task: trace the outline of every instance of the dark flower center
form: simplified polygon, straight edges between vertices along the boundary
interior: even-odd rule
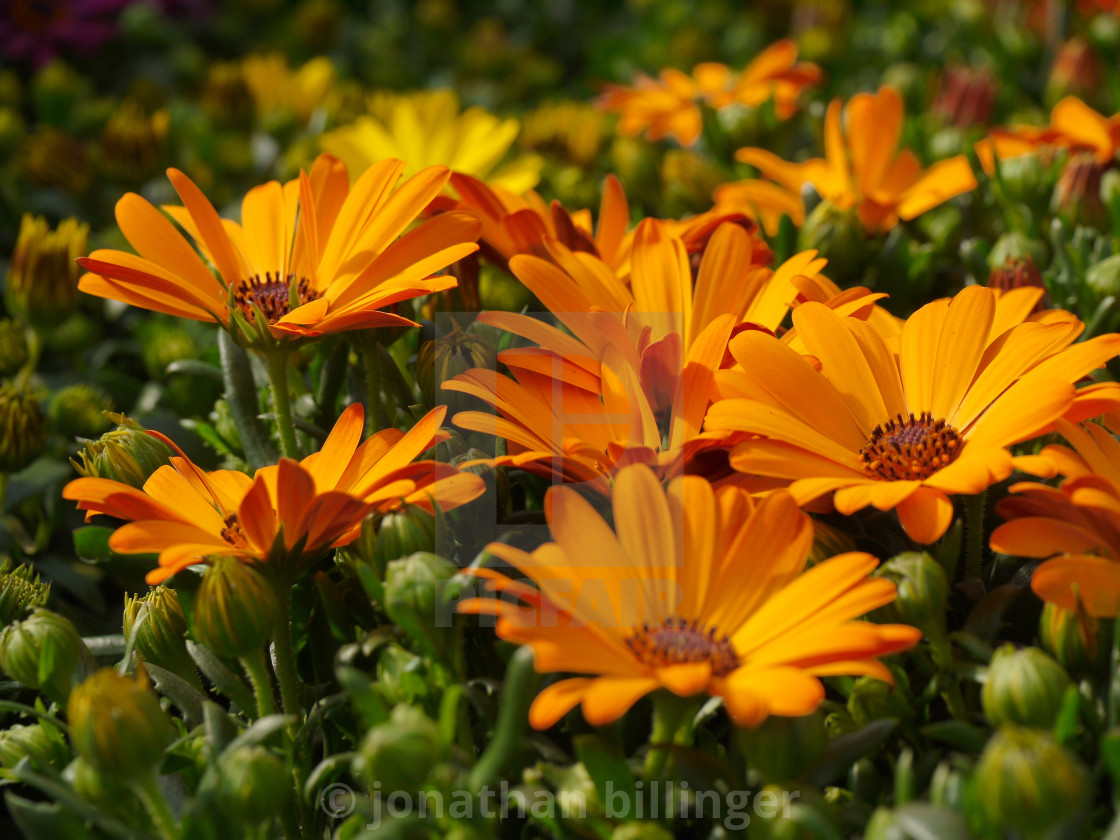
[[[864,470],[871,476],[883,480],[924,480],[957,459],[964,441],[957,431],[943,420],[934,420],[928,411],[918,416],[912,413],[906,418],[901,414],[874,429],[866,445],[859,453]]]
[[[662,667],[679,664],[705,662],[711,663],[713,676],[725,677],[739,667],[740,661],[729,636],[717,632],[716,628],[710,627],[696,619],[689,621],[679,617],[670,617],[654,628],[646,624],[625,641],[632,653],[644,664],[654,667]]]
[[[232,546],[239,547],[244,547],[247,542],[243,529],[240,525],[237,513],[231,513],[223,519],[225,526],[219,534],[223,539]]]
[[[295,276],[291,272],[285,280],[278,273],[274,278],[272,272],[266,272],[263,278],[258,274],[241,281],[234,291],[233,303],[247,320],[254,321],[253,306],[259,308],[269,324],[273,324],[291,311],[291,284]],[[296,286],[298,304],[302,305],[320,298],[320,294],[310,288],[310,281],[306,278],[300,278]]]

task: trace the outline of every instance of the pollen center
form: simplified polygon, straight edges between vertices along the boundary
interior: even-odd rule
[[[236,513],[232,513],[225,517],[223,521],[225,526],[220,533],[221,537],[232,546],[239,547],[244,547],[247,542],[243,529],[240,525],[238,517]]]
[[[654,667],[660,667],[689,663],[710,662],[714,676],[726,676],[740,666],[739,658],[728,635],[718,633],[716,629],[694,619],[690,621],[677,617],[672,617],[665,620],[660,626],[652,627],[645,625],[625,641],[632,653],[644,664]]]
[[[924,480],[954,461],[960,453],[963,441],[958,432],[943,420],[936,420],[927,411],[918,416],[912,413],[906,418],[901,414],[874,429],[865,446],[860,452],[860,459],[866,473],[875,478],[886,480]]]
[[[272,272],[266,272],[263,278],[258,274],[241,281],[234,291],[234,304],[248,321],[253,322],[253,305],[259,308],[269,324],[273,324],[291,311],[291,284],[295,275],[290,273],[286,279],[282,279],[278,273],[274,276]],[[295,286],[299,306],[318,299],[322,296],[310,288],[310,281],[306,278],[300,278]]]

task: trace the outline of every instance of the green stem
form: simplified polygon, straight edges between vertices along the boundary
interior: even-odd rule
[[[38,331],[29,325],[26,329],[27,353],[27,360],[18,373],[14,381],[14,387],[19,390],[24,389],[33,373],[36,371],[42,353],[42,341]]]
[[[696,709],[696,701],[692,698],[682,698],[666,690],[653,694],[654,707],[652,732],[650,739],[650,748],[644,763],[643,774],[647,780],[656,780],[663,776],[672,754],[667,747],[671,745],[688,746],[693,742],[693,721]]]
[[[499,711],[497,724],[490,742],[469,774],[467,785],[468,791],[477,792],[497,781],[511,760],[525,745],[525,734],[528,723],[527,717],[530,703],[536,695],[540,677],[534,669],[532,650],[526,646],[518,649],[511,657],[502,690],[502,701]]]
[[[381,386],[382,375],[381,366],[381,357],[378,345],[372,342],[364,345],[362,351],[365,370],[365,382],[369,404],[366,416],[366,425],[365,432],[367,436],[383,428]]]
[[[276,587],[279,599],[280,613],[274,638],[276,675],[280,688],[283,710],[285,714],[294,716],[302,722],[303,716],[299,698],[298,678],[296,672],[294,652],[291,635],[291,601],[289,588],[282,582]]]
[[[272,394],[272,398],[280,439],[282,457],[299,458],[299,453],[293,418],[288,378],[288,368],[289,354],[287,348],[279,347],[265,354]]]
[[[984,541],[984,521],[986,492],[983,492],[966,497],[966,524],[967,534],[965,579],[981,578]]]
[[[266,717],[275,713],[275,705],[272,684],[263,650],[257,649],[241,659],[252,685],[257,704],[258,718]]]
[[[226,399],[247,459],[251,467],[256,469],[275,462],[276,458],[268,433],[259,416],[257,385],[252,372],[251,362],[245,350],[236,343],[226,330],[218,330],[218,339],[221,367]]]
[[[0,512],[3,512],[4,503],[6,496],[6,492],[9,481],[9,473],[0,471]]]
[[[175,819],[170,810],[159,784],[157,774],[153,771],[135,783],[135,789],[137,794],[153,822],[159,836],[165,840],[174,840],[178,835]]]
[[[949,680],[948,686],[940,693],[947,706],[952,716],[955,720],[968,721],[970,716],[957,680],[952,675],[944,674],[943,678]]]

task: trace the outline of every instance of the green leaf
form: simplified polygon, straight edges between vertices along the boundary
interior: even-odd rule
[[[624,813],[611,813],[624,821],[629,819],[631,807],[635,800],[635,779],[623,755],[615,749],[613,745],[599,735],[593,733],[578,736],[573,740],[576,757],[582,762],[595,785],[599,798],[603,803],[617,802],[617,793],[624,794]]]
[[[116,529],[100,526],[86,526],[74,530],[73,535],[75,552],[80,557],[87,560],[106,559],[112,556],[114,552],[109,546],[109,539]]]
[[[96,835],[88,829],[83,819],[71,811],[54,802],[33,802],[16,795],[10,791],[5,794],[5,802],[13,820],[26,840],[57,840],[62,837],[71,840],[93,839]]]
[[[805,780],[820,788],[832,782],[845,772],[858,760],[882,746],[898,724],[898,719],[889,718],[875,721],[853,732],[839,736],[832,740],[821,757],[804,775]]]
[[[967,752],[978,753],[987,742],[988,736],[985,731],[964,721],[952,720],[946,720],[929,724],[920,728],[919,731],[922,736],[931,740],[939,741],[953,747]]]
[[[251,689],[243,679],[231,670],[210,650],[189,640],[186,641],[188,652],[200,670],[214,685],[219,691],[234,702],[243,710],[254,710],[256,706]]]
[[[153,680],[157,691],[170,699],[173,704],[179,709],[189,728],[204,722],[203,706],[207,699],[203,693],[175,674],[150,662],[145,662],[144,667]]]

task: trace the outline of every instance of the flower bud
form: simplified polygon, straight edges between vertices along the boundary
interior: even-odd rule
[[[1031,837],[1044,836],[1047,831],[1069,818],[1082,806],[1087,794],[1087,775],[1081,764],[1065,750],[1049,732],[1004,725],[989,741],[981,755],[966,795],[977,812],[1002,831],[1021,832]]]
[[[0,386],[0,473],[17,472],[35,460],[44,450],[46,443],[46,430],[42,411],[38,400],[31,392],[8,386]]]
[[[986,717],[995,726],[1006,723],[1045,728],[1052,727],[1062,705],[1065,691],[1072,683],[1067,673],[1058,663],[1037,648],[1016,649],[1013,645],[1003,645],[993,656],[989,665],[987,679],[982,692],[982,704]]]
[[[38,574],[34,572],[30,566],[22,564],[13,568],[9,558],[4,558],[0,565],[0,627],[4,627],[26,616],[29,611],[37,607],[45,606],[49,597],[50,583],[43,584]]]
[[[897,684],[893,686],[881,680],[870,677],[860,677],[855,683],[847,703],[848,710],[854,722],[860,726],[885,718],[896,718],[905,721],[913,717],[913,710],[905,692],[904,686],[896,673]]]
[[[388,513],[380,517],[370,517],[370,529],[375,529],[376,535],[374,539],[371,553],[361,555],[374,566],[383,577],[390,563],[418,552],[432,552],[435,546],[435,521],[433,516],[422,509],[412,506],[405,506],[397,511]]]
[[[0,730],[0,767],[10,770],[24,758],[28,756],[33,767],[41,771],[49,769],[61,770],[70,759],[70,751],[60,734],[55,730],[50,731],[42,724],[37,723],[29,725],[15,725],[5,730]]]
[[[712,194],[726,179],[722,170],[707,158],[693,151],[682,149],[670,149],[663,155],[661,170],[662,205],[671,208],[673,217],[689,212],[700,212],[710,207]]]
[[[219,656],[226,658],[238,658],[258,650],[272,638],[278,620],[287,620],[286,616],[280,617],[276,593],[270,582],[252,566],[236,558],[215,557],[203,577],[192,603],[192,631],[196,639]]]
[[[1000,177],[1007,199],[1012,202],[1021,203],[1033,208],[1043,207],[1050,194],[1051,187],[1047,175],[1047,167],[1042,164],[1036,155],[1022,155],[1017,157],[1002,160],[998,162]]]
[[[126,595],[123,616],[123,633],[126,639],[134,639],[135,650],[143,660],[168,670],[191,684],[201,688],[196,668],[186,646],[187,622],[176,591],[164,586],[157,586],[141,597]]]
[[[0,323],[0,376],[11,376],[21,369],[28,360],[28,350],[25,326],[18,321],[13,319],[2,319]]]
[[[55,393],[49,405],[48,414],[54,429],[65,438],[79,437],[88,438],[98,435],[107,430],[112,421],[104,415],[112,408],[111,402],[106,394],[98,388],[84,384],[75,384],[66,387]]]
[[[283,761],[267,749],[259,746],[241,746],[222,755],[217,767],[218,779],[215,792],[219,806],[228,818],[243,826],[256,826],[273,818],[283,806],[283,800],[276,795],[288,785],[288,776]]]
[[[30,180],[42,185],[55,187],[75,196],[82,196],[92,184],[92,174],[83,145],[69,134],[41,124],[33,134],[25,139],[20,151],[19,164],[23,175]]]
[[[452,610],[444,608],[444,593],[450,579],[458,569],[450,561],[429,552],[417,552],[409,556],[391,561],[386,568],[385,608],[391,618],[413,639],[426,647],[430,654],[445,653],[452,622]]]
[[[996,270],[1007,264],[1009,260],[1015,260],[1029,257],[1036,266],[1047,264],[1047,246],[1043,243],[1018,232],[1004,233],[995,243],[988,257],[989,269]]]
[[[156,696],[148,686],[146,677],[141,675],[135,678],[119,674],[112,668],[102,668],[74,688],[67,705],[67,715],[70,723],[72,744],[76,752],[97,771],[126,779],[140,779],[158,767],[173,736],[173,729]]]
[[[456,325],[451,332],[433,341],[426,342],[419,352],[416,370],[418,383],[425,397],[433,404],[445,404],[449,406],[449,416],[466,408],[477,407],[480,401],[467,395],[441,388],[442,384],[474,367],[489,370],[497,370],[497,354],[483,337],[462,329]]]
[[[1044,603],[1039,625],[1039,636],[1042,646],[1066,668],[1075,673],[1093,672],[1107,655],[1107,647],[1100,643],[1100,620],[1085,613],[1066,609],[1050,603]]]
[[[25,620],[12,623],[0,631],[0,666],[7,675],[30,688],[41,691],[53,700],[63,704],[70,693],[72,679],[81,657],[83,643],[73,624],[62,616],[39,607]]]
[[[932,110],[944,123],[963,129],[987,123],[997,91],[997,80],[986,67],[950,66],[944,70],[940,78]]]
[[[190,332],[179,323],[153,319],[144,322],[138,326],[136,333],[141,345],[142,356],[146,372],[151,379],[161,380],[165,378],[168,366],[177,361],[198,357],[199,351],[197,345]]]
[[[72,313],[77,303],[80,268],[75,261],[86,253],[89,225],[69,217],[52,231],[45,218],[25,213],[22,219],[15,250],[8,268],[5,296],[9,311],[36,327],[47,328],[56,326]]]
[[[144,826],[147,818],[142,804],[132,789],[125,781],[110,774],[100,772],[81,757],[76,757],[63,772],[63,777],[71,786],[76,794],[102,811],[137,827]],[[142,816],[140,820],[136,819],[137,815]]]
[[[1102,180],[1104,165],[1091,153],[1073,153],[1067,161],[1056,184],[1051,204],[1052,211],[1060,214],[1071,223],[1102,229],[1107,228],[1108,218],[1101,196]]]
[[[1094,50],[1088,42],[1080,38],[1074,37],[1063,43],[1057,51],[1046,83],[1045,100],[1048,105],[1053,105],[1066,96],[1074,96],[1083,99],[1099,95],[1101,82],[1100,63]]]
[[[418,708],[402,703],[392,710],[389,721],[372,728],[363,740],[354,763],[354,772],[369,783],[380,782],[383,792],[419,790],[439,762],[443,759],[445,752],[437,725]]]
[[[1086,284],[1098,295],[1098,299],[1102,299],[1106,296],[1120,294],[1120,254],[1115,254],[1090,265],[1085,273]]]
[[[170,463],[170,458],[175,452],[160,439],[148,434],[142,426],[121,414],[110,414],[109,418],[118,424],[116,429],[105,433],[99,440],[91,441],[78,453],[80,462],[71,458],[71,463],[80,475],[105,478],[140,488],[159,467]]]
[[[945,620],[949,583],[942,567],[929,554],[922,552],[905,552],[892,558],[877,569],[875,575],[893,581],[898,589],[898,595],[893,602],[875,611],[874,618],[885,623],[901,623],[917,627],[934,648],[937,656],[947,655],[947,634]]]
[[[86,78],[60,59],[54,59],[40,68],[32,79],[30,87],[31,98],[34,104],[36,115],[41,122],[53,125],[60,125],[68,119],[75,107],[92,94],[90,82]]]
[[[866,253],[866,232],[854,208],[842,210],[826,200],[819,203],[809,215],[800,231],[798,239],[798,250],[816,249],[828,262],[828,276],[841,283],[846,279],[855,278],[861,274]]]
[[[734,736],[750,767],[760,773],[764,780],[776,782],[790,781],[796,778],[820,757],[828,743],[828,733],[825,726],[823,712],[818,710],[808,715],[797,717],[769,716],[760,726],[752,728],[737,727]]]
[[[26,135],[26,123],[19,111],[9,107],[0,107],[0,155],[9,158],[21,145]]]
[[[169,125],[169,113],[161,109],[150,115],[145,110],[137,101],[128,98],[110,116],[102,131],[98,159],[103,174],[113,180],[126,184],[140,184],[157,173],[163,160]]]
[[[1025,287],[1045,288],[1040,272],[1033,258],[1028,254],[1021,257],[1007,257],[1003,264],[991,270],[987,282],[988,287],[1006,292]],[[1037,312],[1045,309],[1045,294],[1035,305],[1033,312]]]
[[[243,129],[249,128],[254,124],[256,113],[256,103],[239,64],[228,62],[216,62],[211,65],[202,100],[204,105],[216,123],[225,127]]]

